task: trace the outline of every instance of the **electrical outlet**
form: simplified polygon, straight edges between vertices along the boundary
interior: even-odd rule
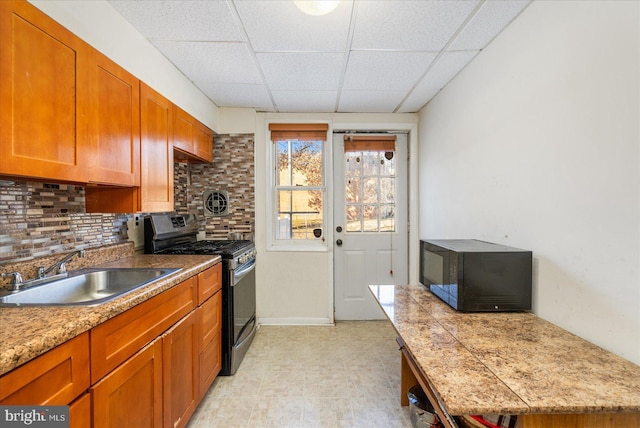
[[[128,240],[134,243],[134,247],[136,251],[144,251],[144,234],[143,219],[141,215],[135,214],[132,218],[127,221],[128,233]]]

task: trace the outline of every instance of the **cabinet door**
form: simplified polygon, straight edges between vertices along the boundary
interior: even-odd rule
[[[89,63],[86,69],[80,69],[80,74],[86,73],[90,78],[90,110],[86,120],[78,120],[78,127],[88,126],[86,132],[91,141],[89,182],[128,186],[138,186],[140,182],[140,95],[139,80],[98,51],[92,50]]]
[[[67,405],[89,388],[89,333],[83,333],[0,377],[0,404],[7,405]]]
[[[199,363],[196,312],[194,311],[184,318],[162,336],[163,348],[164,427],[184,427],[195,410],[199,401]]]
[[[158,338],[126,361],[91,388],[94,428],[111,427],[134,427],[138,428],[153,427],[162,427],[163,388],[162,383],[162,340]]]
[[[199,397],[203,397],[217,376],[221,369],[221,334],[222,292],[218,291],[214,296],[209,299],[201,306],[196,311],[198,318],[198,337],[200,341],[200,354],[199,358],[200,374]]]
[[[90,394],[87,392],[82,395],[69,406],[69,428],[84,428],[91,427],[91,403]]]
[[[213,158],[213,132],[207,127],[203,124],[197,121],[197,126],[195,138],[194,143],[194,153],[197,157],[202,159],[208,162],[212,162]]]
[[[173,113],[173,147],[187,154],[194,154],[194,140],[196,133],[196,120],[190,115],[179,107],[174,106]]]
[[[87,160],[83,157],[88,148],[86,138],[78,134],[75,120],[88,112],[88,76],[77,71],[88,61],[90,47],[80,39],[25,1],[12,1],[2,0],[0,4],[0,37],[2,44],[0,57],[0,174],[53,179],[60,181],[83,182],[88,178]]]
[[[164,97],[143,83],[141,87],[141,181],[141,205],[140,210],[144,212],[165,212],[174,210],[174,197],[173,180],[174,174],[172,136],[172,104]]]

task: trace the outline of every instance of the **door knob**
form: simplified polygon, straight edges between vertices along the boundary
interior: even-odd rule
[[[339,239],[336,241],[336,245],[338,246],[342,246],[343,243],[341,239]]]

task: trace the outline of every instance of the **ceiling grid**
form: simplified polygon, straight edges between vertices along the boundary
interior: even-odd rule
[[[417,112],[483,49],[528,5],[530,0],[342,0],[332,12],[321,16],[307,15],[298,8],[293,0],[109,0],[110,4],[219,107],[244,107],[266,112]]]

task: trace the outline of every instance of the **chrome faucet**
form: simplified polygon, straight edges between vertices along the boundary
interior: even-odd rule
[[[16,271],[17,272],[3,273],[2,272],[1,277],[13,276],[11,283],[12,286],[11,291],[15,291],[20,290],[21,287],[23,282],[23,279],[20,273]]]
[[[81,258],[85,258],[86,254],[84,250],[79,250],[69,254],[59,261],[55,263],[47,269],[43,266],[38,267],[37,272],[37,278],[40,279],[44,278],[50,272],[57,268],[57,274],[64,274],[67,272],[65,263],[72,259],[75,255],[79,255]]]

